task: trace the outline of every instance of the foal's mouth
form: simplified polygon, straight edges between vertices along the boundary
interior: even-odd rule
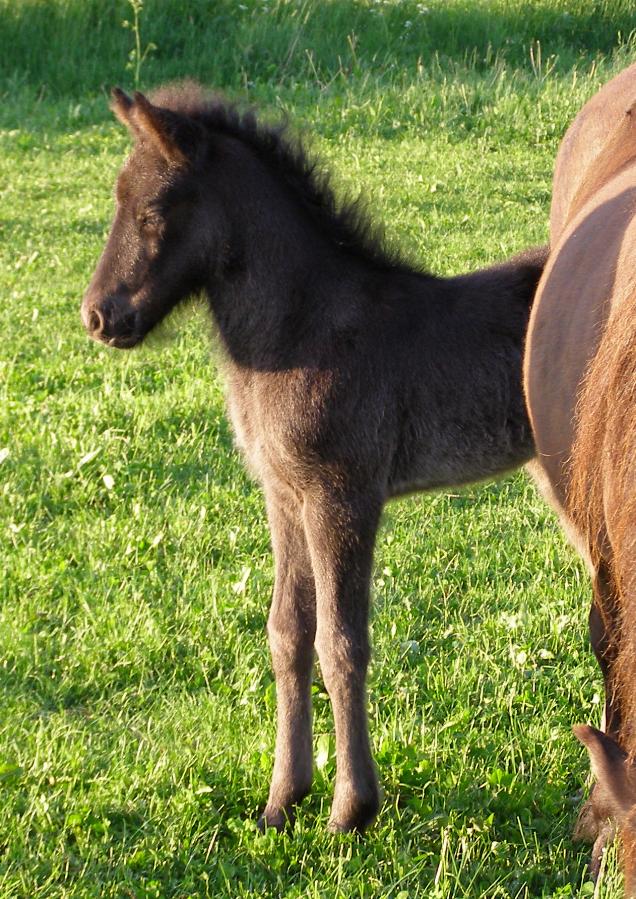
[[[101,308],[97,307],[89,308],[83,307],[81,311],[81,317],[88,335],[96,342],[111,347],[119,349],[130,349],[140,343],[144,336],[145,329],[140,329],[137,315],[133,310],[113,317],[113,305],[104,304]]]
[[[100,340],[100,338],[96,338],[99,342],[103,342],[109,347],[120,349],[131,349],[141,342],[142,338],[139,334],[134,333],[129,334],[113,336],[105,340]]]
[[[125,350],[135,348],[142,340],[144,335],[134,331],[128,331],[117,334],[91,333],[89,330],[88,336],[96,343],[112,348]]]

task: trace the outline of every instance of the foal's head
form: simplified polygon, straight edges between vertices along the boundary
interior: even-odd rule
[[[112,106],[114,113],[129,129],[134,139],[134,147],[119,175],[116,187],[116,212],[107,243],[82,303],[82,319],[91,337],[118,348],[129,348],[137,344],[181,299],[202,288],[210,266],[224,240],[226,226],[222,202],[216,203],[214,183],[202,177],[203,164],[210,151],[210,143],[205,129],[196,116],[189,115],[187,93],[180,112],[152,103],[139,92],[132,99],[119,89],[114,89]]]
[[[107,244],[82,303],[82,319],[92,338],[123,349],[136,345],[181,299],[204,288],[217,299],[224,284],[235,284],[250,274],[257,290],[263,279],[276,280],[272,303],[285,294],[280,285],[300,270],[324,272],[324,260],[334,256],[371,267],[373,272],[411,269],[384,247],[382,238],[355,202],[341,202],[332,190],[327,176],[298,141],[287,136],[285,127],[261,125],[251,112],[243,113],[219,99],[208,97],[195,82],[163,88],[149,100],[138,92],[131,98],[117,88],[113,93],[112,110],[133,134],[134,148],[119,175],[116,190],[116,212]]]

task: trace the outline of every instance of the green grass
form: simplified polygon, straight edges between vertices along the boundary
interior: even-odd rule
[[[552,517],[521,473],[499,483],[405,500],[388,506],[376,551],[370,720],[386,803],[367,837],[330,837],[325,832],[334,768],[331,710],[318,674],[315,683],[316,785],[291,835],[257,834],[254,817],[264,802],[272,760],[275,696],[264,631],[273,574],[262,500],[233,448],[204,313],[196,306],[173,318],[149,347],[128,356],[101,349],[84,338],[77,309],[108,229],[114,176],[126,153],[127,137],[108,114],[104,85],[132,83],[125,65],[132,35],[120,26],[127,4],[79,0],[0,0],[0,596],[0,897],[409,897],[555,897],[593,895],[585,873],[586,852],[569,839],[588,763],[569,731],[573,722],[599,719],[601,684],[585,635],[590,586]],[[567,0],[464,2],[198,2],[146,0],[142,39],[158,46],[141,71],[145,86],[188,74],[256,103],[272,118],[285,110],[351,191],[362,189],[395,240],[438,273],[462,272],[546,239],[552,165],[560,137],[585,98],[634,56],[632,3]],[[621,894],[615,857],[611,857],[598,896],[614,899]]]

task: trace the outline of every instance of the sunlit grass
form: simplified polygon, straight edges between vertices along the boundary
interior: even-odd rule
[[[257,834],[254,821],[265,798],[273,751],[275,695],[264,630],[273,575],[262,499],[233,448],[204,311],[195,304],[168,322],[160,340],[128,356],[91,345],[81,330],[77,307],[108,230],[114,175],[126,152],[127,136],[111,120],[100,85],[127,79],[123,6],[52,2],[0,3],[3,103],[0,109],[0,543],[0,897],[427,897],[552,897],[592,895],[585,868],[587,853],[569,840],[588,766],[569,726],[600,717],[601,682],[586,641],[588,582],[552,517],[522,473],[504,481],[390,504],[377,543],[369,717],[386,801],[378,822],[365,838],[328,836],[325,830],[334,771],[331,712],[320,678],[315,681],[316,783],[291,835]],[[182,4],[146,2],[143,37],[159,46],[143,71],[149,85],[178,74],[193,74],[261,105],[268,117],[287,111],[295,127],[305,130],[344,188],[362,192],[392,238],[436,273],[466,271],[546,239],[552,163],[564,128],[595,87],[630,59],[630,4],[560,2],[522,3],[402,3],[298,3],[192,4],[176,23]],[[621,894],[613,855],[598,894],[607,899]]]

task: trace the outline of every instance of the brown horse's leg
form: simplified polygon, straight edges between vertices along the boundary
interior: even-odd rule
[[[592,647],[603,675],[605,700],[603,729],[614,741],[618,740],[620,728],[620,710],[616,703],[612,679],[612,669],[617,650],[616,638],[617,630],[617,599],[615,586],[607,565],[602,559],[597,566],[593,580],[593,591],[594,595],[589,618],[589,628]],[[615,836],[615,824],[607,819],[605,798],[599,794],[598,784],[594,784],[589,797],[580,810],[573,834],[573,839],[593,843],[590,871],[595,880],[598,875],[604,850]]]
[[[316,620],[315,614],[315,590],[310,560],[300,516],[300,508],[291,495],[280,496],[268,489],[267,504],[275,562],[275,582],[273,599],[268,621],[268,634],[277,688],[277,733],[274,767],[267,805],[259,822],[260,826],[281,829],[293,820],[293,808],[310,792],[313,764],[311,718],[311,688]]]
[[[332,703],[335,724],[337,774],[329,828],[333,831],[364,830],[376,815],[379,807],[379,789],[370,747],[366,709],[366,675],[370,653],[368,631],[369,588],[374,542],[381,509],[381,501],[373,497],[371,492],[343,497],[321,490],[306,497],[304,517],[306,534],[311,554],[317,593],[317,621],[316,644],[323,678]]]

